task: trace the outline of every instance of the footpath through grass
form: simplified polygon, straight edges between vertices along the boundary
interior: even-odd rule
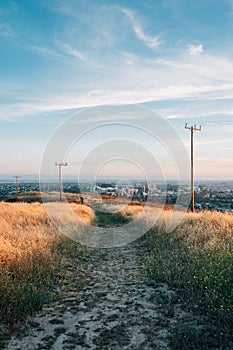
[[[66,258],[72,255],[81,256],[85,253],[85,247],[82,247],[61,234],[54,228],[41,204],[13,203],[9,204],[1,203],[0,208],[1,223],[0,234],[0,322],[6,323],[11,327],[18,322],[24,320],[26,316],[40,309],[44,303],[51,301],[54,297],[53,288],[59,278],[61,278],[62,266]],[[130,220],[118,213],[98,212],[94,213],[92,209],[88,207],[80,205],[73,205],[72,209],[78,214],[85,223],[92,222],[95,226],[107,227],[118,226],[126,223]],[[67,218],[67,225],[69,225],[69,218]]]
[[[150,251],[148,255],[145,273],[149,281],[156,284],[159,282],[166,283],[177,290],[177,294],[187,313],[174,325],[173,334],[171,338],[171,346],[175,349],[233,349],[233,253],[233,216],[217,213],[194,214],[188,214],[181,225],[171,234],[165,232],[161,222],[146,235]]]
[[[0,236],[0,327],[5,324],[0,335],[0,349],[4,346],[5,341],[15,328],[30,315],[41,309],[44,304],[51,302],[57,298],[54,287],[63,280],[63,273],[68,259],[72,257],[83,259],[81,258],[87,254],[85,247],[78,245],[74,242],[58,232],[51,222],[47,215],[45,210],[41,204],[37,203],[30,204],[26,203],[0,203],[0,215],[1,219]],[[130,220],[118,213],[98,212],[95,213],[90,207],[82,205],[71,204],[71,208],[80,219],[87,224],[91,223],[97,226],[104,227],[118,226],[126,223]],[[68,226],[71,218],[62,218]]]

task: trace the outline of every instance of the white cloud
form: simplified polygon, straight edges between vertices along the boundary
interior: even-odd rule
[[[0,23],[0,38],[11,38],[15,37],[15,33],[10,25],[6,23],[2,23],[1,25]]]
[[[54,0],[55,3],[52,7],[51,4],[45,6],[49,6],[50,10],[62,13],[64,15],[74,18],[79,21],[85,22],[88,18],[88,25],[101,25],[101,16],[106,16],[105,12],[100,12],[107,8],[110,9],[114,8],[117,9],[126,15],[129,20],[135,34],[137,38],[143,42],[147,46],[151,48],[155,48],[159,46],[162,42],[160,39],[160,35],[152,36],[146,33],[142,25],[138,19],[133,11],[127,8],[116,5],[108,6],[110,7],[100,6],[92,8],[91,5],[88,10],[91,14],[99,18],[98,20],[94,19],[92,24],[90,23],[89,18],[84,15],[83,15],[82,11],[78,10],[76,6],[74,6],[75,2],[68,2],[64,4]],[[108,31],[103,34],[107,37],[110,35]],[[96,30],[99,34],[99,27],[96,27]],[[97,16],[96,11],[99,12]]]
[[[167,88],[165,87],[159,89],[158,87],[144,89],[136,88],[131,88],[131,91],[118,88],[112,89],[111,90],[106,87],[105,89],[91,90],[87,94],[73,93],[68,93],[65,95],[54,94],[49,96],[49,97],[42,94],[38,97],[31,97],[30,100],[26,99],[21,103],[4,104],[1,107],[0,119],[8,119],[10,120],[20,116],[31,116],[40,114],[68,109],[73,109],[97,105],[120,104],[142,103],[155,100],[160,101],[174,99],[195,98],[197,95],[202,97],[202,94],[209,93],[216,90],[215,86],[208,85],[200,87],[189,86],[185,86],[177,84]],[[232,87],[232,99],[233,97],[233,85]],[[167,115],[168,118],[172,116]],[[224,88],[222,86],[223,91],[224,93]],[[221,91],[217,91],[219,94]]]
[[[203,45],[201,44],[197,44],[199,45],[189,45],[188,50],[189,54],[192,56],[197,56],[201,54],[202,52],[203,54]]]
[[[67,60],[70,56],[80,60],[85,60],[85,58],[83,54],[77,50],[73,48],[67,44],[56,40],[53,47],[48,47],[31,44],[24,44],[23,47],[32,51],[34,51],[50,59],[65,60]]]
[[[57,59],[64,59],[64,56],[60,54],[56,50],[46,47],[28,44],[27,44],[23,46],[25,47],[25,48],[39,53],[40,54],[48,58]]]
[[[80,60],[85,60],[84,54],[69,45],[66,43],[61,42],[57,40],[56,39],[55,43],[60,50],[67,55],[77,58]]]
[[[160,58],[155,60],[133,55],[124,51],[118,52],[109,60],[102,59],[85,60],[80,67],[80,62],[69,58],[68,51],[74,58],[82,59],[77,51],[66,44],[55,41],[53,49],[40,47],[34,47],[39,53],[64,60],[64,72],[71,66],[76,68],[77,75],[71,80],[64,75],[61,82],[57,76],[52,75],[46,76],[46,85],[42,77],[41,82],[33,83],[29,86],[19,87],[12,89],[12,82],[8,92],[12,99],[22,103],[1,104],[1,118],[14,118],[18,116],[31,115],[95,105],[120,103],[138,103],[176,99],[211,100],[218,100],[226,98],[233,98],[233,62],[228,59],[209,55],[193,56],[188,55],[186,50],[175,59]],[[197,113],[203,116],[211,114],[214,110],[210,103],[208,108]],[[171,110],[164,116],[168,118],[174,118],[180,111]],[[0,88],[0,95],[5,96],[7,87],[3,84]],[[48,88],[42,89],[43,85]],[[222,110],[227,108],[221,106]],[[228,109],[228,114],[232,112]]]
[[[124,13],[129,19],[130,21],[137,38],[144,42],[145,45],[151,48],[153,48],[157,47],[162,43],[160,39],[160,35],[155,36],[151,36],[145,33],[140,22],[136,19],[134,12],[127,8],[117,7],[120,11]]]

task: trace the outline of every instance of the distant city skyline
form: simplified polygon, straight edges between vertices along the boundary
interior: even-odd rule
[[[195,176],[196,180],[215,179],[232,179],[233,167],[233,147],[232,143],[233,125],[233,0],[198,0],[194,2],[182,0],[154,0],[128,2],[123,0],[112,1],[76,0],[65,2],[60,0],[40,1],[21,0],[21,1],[6,0],[0,4],[0,47],[1,51],[0,78],[1,107],[0,112],[0,132],[1,162],[0,179],[9,178],[15,175],[39,177],[40,163],[47,144],[59,125],[76,113],[96,105],[137,104],[156,112],[173,127],[182,141],[189,157],[190,153],[190,133],[184,127],[186,122],[190,125],[202,125],[202,131],[195,133]],[[119,162],[102,168],[101,177],[134,177],[134,167],[121,165]],[[81,155],[84,149],[93,147],[100,142],[99,134],[83,140],[82,147],[77,147],[76,156],[77,163],[83,161]],[[167,178],[176,180],[176,174],[158,149],[158,159]],[[75,175],[73,166],[68,166],[63,172],[65,179]],[[150,145],[152,151],[156,154],[155,146]],[[126,131],[122,131],[126,139]],[[57,170],[54,165],[54,175]]]

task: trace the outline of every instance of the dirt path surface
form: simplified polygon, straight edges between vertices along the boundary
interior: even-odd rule
[[[169,349],[168,341],[169,331],[181,312],[178,305],[173,315],[169,316],[161,300],[168,300],[175,293],[164,286],[151,287],[147,285],[142,278],[142,272],[145,248],[142,238],[141,240],[121,248],[89,250],[85,259],[71,259],[66,267],[66,280],[63,284],[60,292],[62,296],[61,300],[56,302],[52,305],[45,307],[40,313],[29,319],[26,328],[19,333],[13,336],[8,345],[8,350],[51,349],[57,350],[64,349],[165,349]]]

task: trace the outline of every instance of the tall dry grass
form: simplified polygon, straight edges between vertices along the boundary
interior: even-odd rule
[[[134,219],[140,216],[143,221],[153,216],[156,217],[154,228],[155,228],[157,232],[162,234],[167,231],[168,222],[171,221],[171,227],[174,227],[174,230],[170,230],[188,246],[193,247],[201,247],[210,248],[222,246],[233,249],[233,213],[223,213],[215,211],[189,212],[168,208],[163,209],[158,207],[149,205],[144,208],[142,206],[134,205],[129,205],[123,208],[119,205],[114,207],[125,217],[130,219]]]
[[[233,214],[229,213],[222,213],[214,211],[205,211],[193,213],[189,212],[185,213],[180,223],[176,227],[174,232],[176,237],[181,239],[186,245],[193,248],[197,247],[209,248],[220,247],[220,246],[231,249],[233,248]],[[157,232],[164,233],[167,222],[171,216],[172,212],[171,210],[165,210],[160,217],[156,224],[156,228]],[[176,215],[175,213],[173,220],[176,221]],[[178,216],[181,212],[177,212]]]
[[[0,217],[1,221],[0,232],[0,266],[9,264],[17,259],[20,259],[24,256],[33,256],[38,255],[48,257],[51,249],[61,236],[54,227],[46,211],[46,206],[52,208],[53,206],[58,213],[57,208],[60,208],[60,215],[62,215],[62,208],[63,204],[50,203],[44,206],[39,203],[28,204],[28,203],[2,203],[0,205]],[[75,215],[79,217],[81,221],[88,224],[94,219],[94,213],[91,208],[83,205],[70,204],[70,206]],[[68,225],[72,217],[61,217]]]
[[[0,231],[0,320],[11,322],[23,318],[28,314],[39,308],[49,297],[52,284],[55,277],[54,273],[59,263],[60,259],[61,247],[65,250],[65,245],[60,243],[68,241],[54,226],[47,213],[48,205],[50,209],[54,207],[57,213],[57,218],[63,211],[63,203],[48,203],[44,206],[39,203],[27,204],[29,203],[8,203],[0,202],[0,218],[1,222]],[[87,206],[74,204],[69,204],[72,211],[81,221],[87,224],[91,223],[95,216],[93,210]],[[69,226],[71,217],[60,217]],[[60,248],[59,255],[57,249],[58,245]],[[59,206],[60,212],[56,210]]]

